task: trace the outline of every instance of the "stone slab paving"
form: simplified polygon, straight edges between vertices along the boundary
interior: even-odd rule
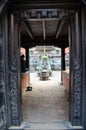
[[[68,103],[65,98],[64,93],[64,87],[60,85],[60,72],[53,72],[53,74],[51,78],[49,80],[45,81],[40,81],[38,76],[37,78],[37,73],[31,73],[31,75],[30,80],[31,78],[32,91],[23,91],[23,121],[26,122],[49,122],[64,121],[68,121]]]

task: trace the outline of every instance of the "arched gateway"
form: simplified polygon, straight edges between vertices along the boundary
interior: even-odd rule
[[[70,122],[72,126],[77,126],[72,128],[78,128],[79,125],[80,126],[85,129],[86,129],[86,4],[85,0],[51,0],[46,0],[48,1],[43,0],[39,1],[40,0],[33,1],[35,0],[1,0],[0,3],[0,130],[6,130],[10,128],[12,126],[14,126],[13,129],[17,129],[17,127],[22,130],[21,126],[22,120],[22,102],[21,98],[20,75],[20,48],[21,46],[25,48],[26,50],[27,68],[28,66],[28,49],[36,45],[54,45],[61,48],[62,50],[62,60],[63,58],[62,66],[62,70],[64,70],[64,51],[65,47],[70,47],[70,97],[69,104],[70,102],[69,109],[69,122]],[[50,21],[53,28],[49,27]],[[51,28],[52,32],[52,35],[50,32],[49,28]],[[40,30],[40,26],[42,26],[42,30]]]

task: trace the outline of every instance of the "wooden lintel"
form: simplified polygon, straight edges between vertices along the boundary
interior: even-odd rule
[[[13,2],[16,4],[14,4],[9,8],[12,9],[16,10],[19,9],[17,10],[28,9],[34,9],[47,8],[53,8],[66,9],[75,9],[75,10],[79,8],[81,6],[79,1],[78,3],[75,2],[60,2],[56,1],[58,2],[52,2],[54,1],[50,2],[52,1],[46,2],[39,2],[41,1],[37,2],[33,2],[33,3],[29,0],[30,1],[25,3],[23,2],[22,4],[22,1],[20,5],[20,2],[15,3],[17,2]]]

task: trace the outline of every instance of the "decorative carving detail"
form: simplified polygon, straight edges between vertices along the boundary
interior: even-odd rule
[[[17,78],[17,63],[18,65],[16,57],[13,61],[13,64],[11,65],[10,76],[10,84],[11,98],[11,106],[12,120],[12,125],[18,125],[19,124],[18,115],[19,117],[18,112],[18,94],[17,85],[18,87],[17,81],[18,83]]]
[[[4,89],[5,87],[5,67],[4,54],[5,54],[4,47],[4,43],[5,45],[4,40],[4,23],[2,19],[0,21],[0,129],[4,129],[2,128],[5,127],[5,121],[6,121],[5,117],[6,113],[5,108],[6,103],[5,105],[5,100],[6,90]]]
[[[74,71],[73,80],[74,84],[73,93],[74,98],[73,96],[74,100],[73,98],[73,114],[74,118],[73,116],[75,124],[77,123],[77,125],[80,125],[81,119],[81,88],[82,82],[81,84],[82,79],[81,75],[82,71],[79,60],[78,60],[75,58],[73,62],[74,62],[73,66],[74,65],[73,67]]]

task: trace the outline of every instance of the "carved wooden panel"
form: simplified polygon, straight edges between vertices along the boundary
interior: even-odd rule
[[[10,97],[11,101],[10,99],[11,109],[11,124],[12,126],[16,126],[20,125],[21,119],[22,119],[21,116],[23,114],[19,114],[21,113],[21,109],[20,102],[21,104],[20,97],[20,76],[19,61],[19,56],[20,58],[19,49],[19,41],[18,37],[19,39],[18,25],[18,21],[16,20],[15,19],[13,15],[12,14],[10,18],[9,29],[10,27],[9,31],[10,29],[9,35],[10,33],[9,40],[9,79],[10,93]]]
[[[4,116],[5,118],[5,108],[4,110],[5,106],[5,97],[4,99],[5,93],[4,89],[5,85],[5,81],[4,76],[5,76],[4,74],[4,70],[5,66],[4,57],[3,58],[4,54],[4,29],[3,22],[4,21],[0,20],[0,130],[4,129],[4,125],[5,121]]]
[[[70,111],[71,109],[70,113],[71,117],[70,118],[72,125],[78,126],[82,125],[82,59],[80,53],[81,55],[82,50],[81,45],[80,34],[79,29],[80,31],[80,25],[78,21],[79,15],[76,13],[71,22],[71,46],[70,44],[71,49],[70,47],[71,52],[70,55],[71,53],[70,70],[70,75],[71,79],[70,77],[71,89],[71,94],[70,98],[71,98],[70,104],[71,102]],[[78,32],[77,34],[77,30],[78,28]]]
[[[13,64],[11,65],[10,74],[10,82],[11,96],[11,110],[12,118],[11,116],[12,120],[12,124],[14,125],[18,125],[19,124],[18,115],[18,108],[19,110],[18,105],[18,92],[17,85],[18,87],[17,81],[18,83],[17,77],[18,79],[17,74],[17,59],[15,59],[17,58],[13,59]]]
[[[85,14],[86,10],[86,9],[82,9],[82,45],[83,55],[82,53],[83,59],[83,67],[82,65],[83,69],[83,78],[82,82],[83,80],[82,93],[83,102],[82,107],[83,108],[82,115],[83,119],[82,120],[83,125],[86,129],[86,12]]]
[[[82,82],[82,76],[81,78],[82,74],[81,66],[79,60],[75,58],[73,61],[73,72],[74,70],[73,74],[74,72],[73,77],[73,88],[74,86],[73,91],[73,121],[75,125],[80,125],[81,123],[81,115],[82,117],[81,112],[81,91],[82,87],[81,89],[82,84],[81,80]]]

